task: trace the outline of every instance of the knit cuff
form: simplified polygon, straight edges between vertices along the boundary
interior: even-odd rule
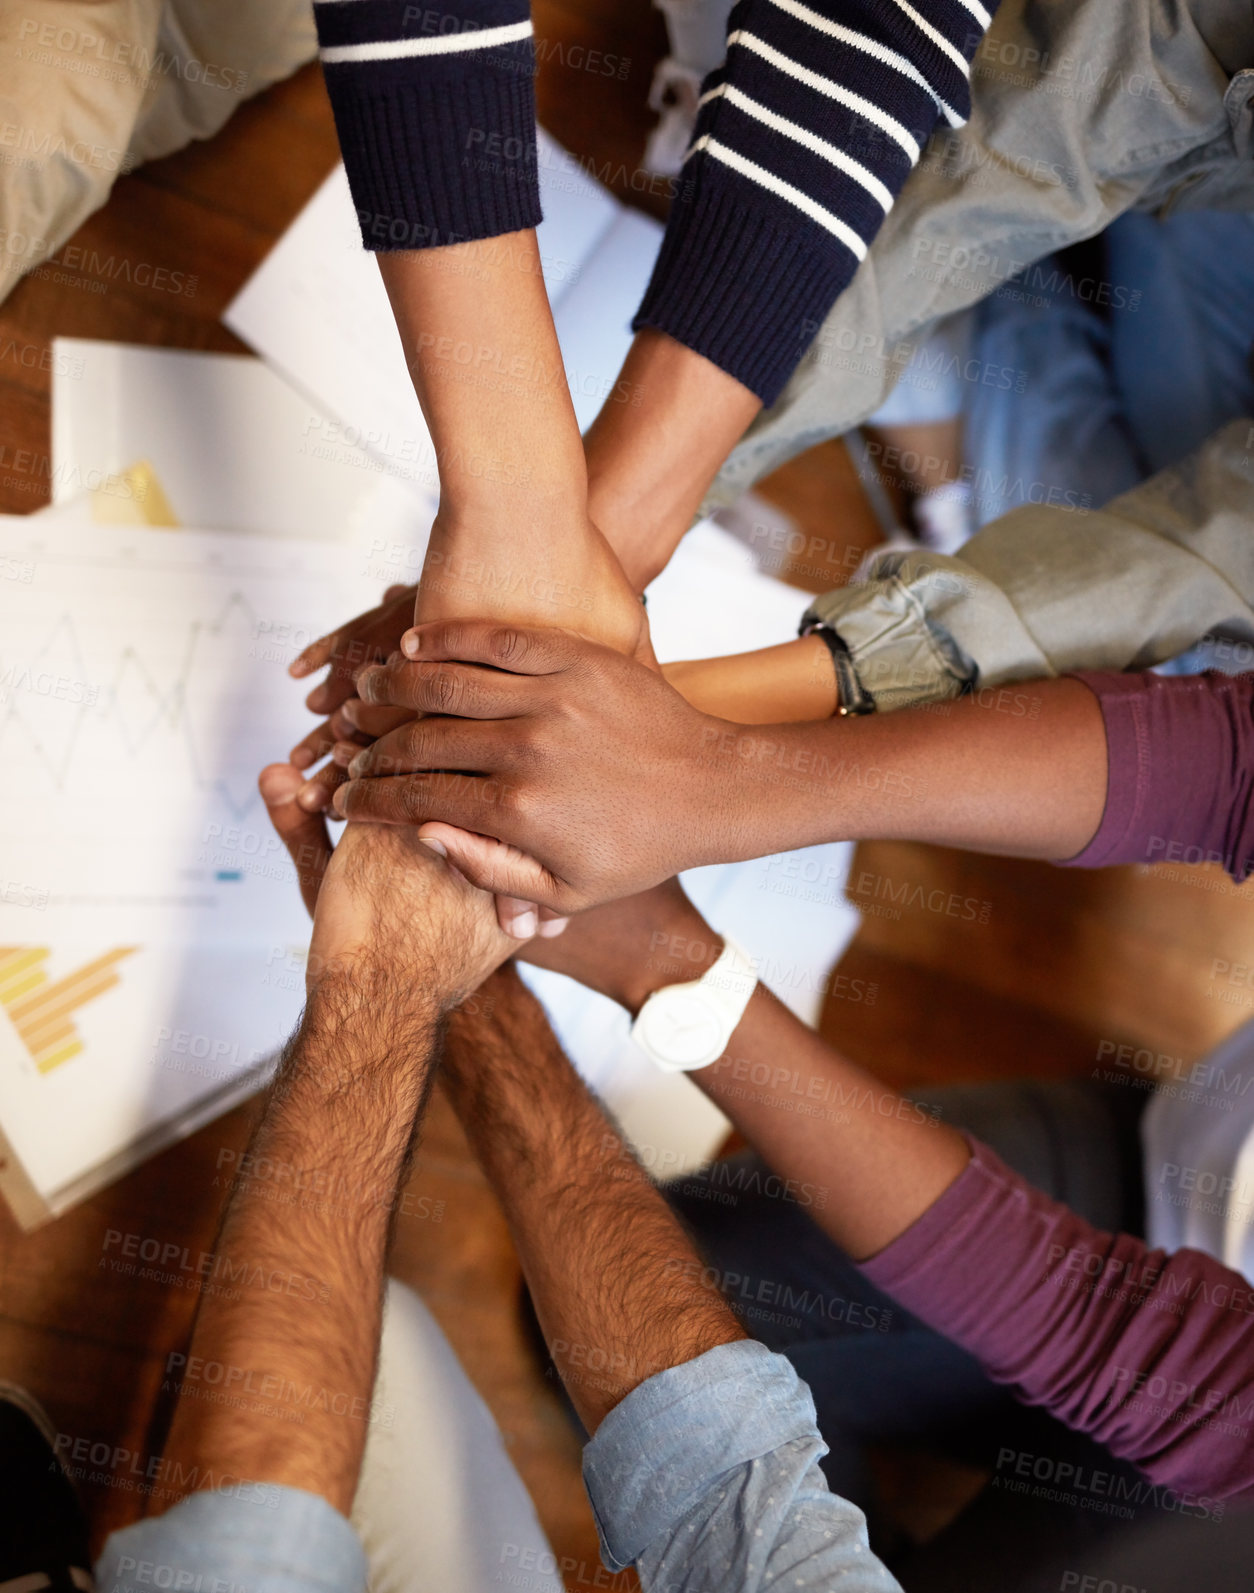
[[[364,246],[373,251],[427,248],[486,238],[534,227],[541,221],[538,173],[533,54],[530,39],[490,52],[477,52],[432,72],[426,61],[419,71],[402,61],[363,73],[358,65],[324,65],[324,72]]]
[[[770,206],[769,214],[742,178],[706,164],[690,195],[678,195],[648,289],[632,324],[634,329],[657,328],[712,361],[752,391],[768,408],[780,394],[838,296],[851,281],[858,263],[851,252],[837,245],[825,229],[802,215],[784,218],[783,207]]]

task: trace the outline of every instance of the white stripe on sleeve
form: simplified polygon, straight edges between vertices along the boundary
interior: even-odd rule
[[[797,0],[771,0],[780,10],[843,44],[866,53],[886,66],[903,74],[929,95],[951,126],[962,126],[964,120],[947,105],[921,71],[908,59],[882,43],[822,16]]]
[[[690,149],[689,156],[702,151],[791,203],[825,228],[841,241],[860,263],[865,257],[868,247],[858,234],[842,220],[803,192],[709,135],[702,135]]]
[[[890,189],[868,169],[837,146],[831,144],[806,129],[784,118],[753,99],[734,85],[724,82],[700,97],[699,106],[721,97],[756,120],[801,144],[845,173],[871,193],[886,213],[892,208],[894,197]]]
[[[320,57],[324,64],[358,63],[457,53],[501,46],[528,38],[532,35],[532,22],[526,21],[485,29],[473,29],[459,34],[390,41],[384,40],[352,45],[329,46],[320,50]]]
[[[921,152],[919,145],[907,128],[872,102],[790,59],[756,36],[744,30],[735,30],[728,37],[728,48],[739,45],[750,50],[781,71],[814,90],[844,105],[879,127],[897,142],[909,157],[912,165],[918,162]]]

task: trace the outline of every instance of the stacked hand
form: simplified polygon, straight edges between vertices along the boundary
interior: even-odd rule
[[[474,888],[458,871],[421,843],[414,831],[349,824],[333,850],[323,816],[306,812],[295,800],[302,776],[292,765],[269,765],[260,775],[260,789],[272,821],[296,868],[305,904],[315,920],[306,973],[310,996],[327,980],[382,981],[398,1000],[407,991],[445,1011],[472,991],[519,946],[498,927],[490,896]]]
[[[421,715],[364,747],[336,747],[352,780],[335,792],[334,811],[347,818],[417,826],[423,840],[438,845],[475,884],[567,913],[656,884],[684,867],[737,855],[736,770],[724,740],[731,727],[693,708],[661,675],[615,652],[557,630],[528,630],[474,620],[418,628],[404,637],[405,656],[361,670],[359,722],[377,732],[399,708]]]
[[[290,754],[293,766],[305,770],[333,751],[336,756],[305,782],[296,799],[307,813],[323,812],[345,777],[344,766],[357,748],[412,721],[415,709],[401,705],[365,709],[356,693],[355,679],[365,666],[388,658],[415,617],[422,624],[468,612],[565,626],[656,668],[644,610],[604,538],[589,521],[570,542],[575,549],[560,580],[545,573],[542,560],[527,561],[520,549],[499,537],[484,536],[481,526],[457,529],[436,518],[419,587],[389,587],[381,605],[310,645],[295,661],[290,671],[299,678],[328,666],[327,678],[309,694],[308,707],[327,716]],[[561,933],[565,921],[549,908],[498,893],[500,924],[520,938]]]

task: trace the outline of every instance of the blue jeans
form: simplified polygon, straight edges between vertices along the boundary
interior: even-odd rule
[[[969,383],[965,417],[967,458],[976,467],[975,500],[980,525],[1023,503],[1078,493],[1094,508],[1186,457],[1228,421],[1254,412],[1254,215],[1199,210],[1158,219],[1142,213],[1127,213],[1112,224],[1087,256],[1052,256],[994,293],[975,310],[974,355],[984,369],[1017,373],[1009,389]]]

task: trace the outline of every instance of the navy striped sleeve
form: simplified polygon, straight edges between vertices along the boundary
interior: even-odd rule
[[[536,226],[541,218],[538,181],[533,44],[528,0],[316,0],[314,7],[322,65],[364,245],[374,251],[425,248],[489,237]]]
[[[655,271],[633,326],[657,328],[712,360],[770,405],[779,394],[837,296],[847,286],[939,120],[959,127],[970,114],[970,62],[991,20],[994,0],[861,0],[740,0],[730,14],[726,62],[704,81],[696,129]]]

